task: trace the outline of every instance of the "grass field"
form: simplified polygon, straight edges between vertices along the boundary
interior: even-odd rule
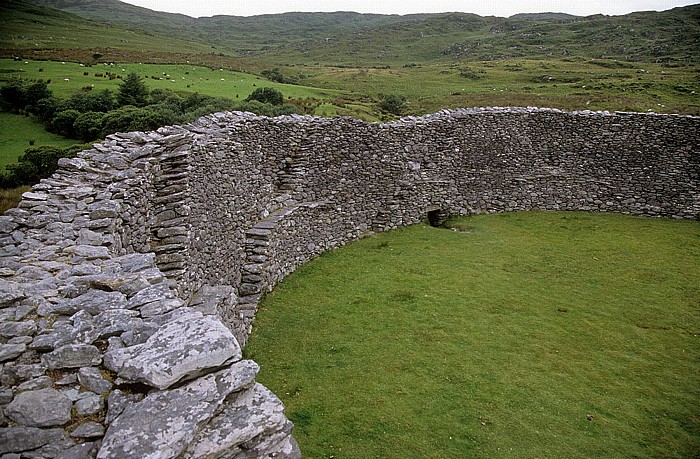
[[[117,78],[111,80],[106,76],[109,72],[123,77],[132,71],[144,78],[149,89],[164,89],[182,93],[187,92],[234,99],[244,99],[258,87],[272,87],[281,91],[285,97],[301,98],[312,97],[321,99],[343,95],[347,91],[322,89],[296,85],[280,84],[246,73],[189,65],[150,64],[128,63],[86,65],[72,62],[0,59],[0,83],[15,78],[52,80],[49,87],[57,98],[67,98],[83,88],[91,88],[95,90],[107,89],[116,91],[121,80]]]
[[[336,88],[350,88],[356,92],[375,96],[380,93],[398,93],[407,98],[413,112],[419,114],[431,113],[446,108],[481,106],[543,106],[570,110],[651,111],[663,113],[700,114],[700,79],[692,67],[667,68],[657,64],[631,63],[575,58],[566,59],[471,62],[448,64],[428,64],[384,69],[354,68],[307,68],[298,71],[308,71],[312,76],[306,81],[313,86]]]
[[[562,458],[695,457],[700,449],[700,226],[697,222],[645,219],[609,214],[531,212],[470,217],[452,223],[458,232],[420,225],[371,237],[329,253],[299,269],[264,298],[246,354],[262,365],[258,379],[282,398],[305,458],[514,457]]]
[[[76,140],[68,139],[62,137],[45,131],[42,124],[28,117],[12,114],[5,112],[0,112],[0,173],[4,172],[7,164],[17,163],[17,159],[28,148],[46,145],[54,145],[62,147],[66,147],[81,142]]]

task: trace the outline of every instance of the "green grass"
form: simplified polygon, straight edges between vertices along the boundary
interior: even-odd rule
[[[306,81],[311,85],[338,89],[350,88],[357,93],[376,95],[382,93],[396,93],[407,97],[411,111],[417,114],[431,113],[446,108],[481,106],[541,106],[570,110],[651,111],[665,113],[700,114],[700,81],[694,67],[667,68],[657,64],[627,63],[576,58],[565,59],[491,61],[454,64],[432,64],[384,69],[354,68],[304,68],[299,71],[312,75]]]
[[[10,49],[42,50],[47,48],[100,50],[117,48],[140,52],[159,52],[168,51],[182,53],[211,53],[211,47],[203,43],[195,43],[182,38],[152,33],[145,30],[130,30],[108,24],[109,19],[93,21],[60,11],[42,8],[13,0],[6,0],[0,3],[0,15],[3,19],[0,36],[0,48]]]
[[[97,64],[90,66],[73,62],[0,59],[0,83],[15,78],[51,80],[49,87],[57,98],[66,98],[85,87],[95,90],[109,89],[116,91],[121,80],[117,78],[111,80],[105,76],[108,72],[123,76],[133,71],[143,77],[149,89],[163,89],[184,93],[198,93],[206,95],[235,99],[244,99],[257,87],[272,87],[281,91],[285,97],[301,98],[312,97],[322,99],[344,94],[343,90],[329,90],[297,85],[279,84],[250,74],[221,69],[213,69],[201,66],[187,65],[120,63],[111,65]],[[94,76],[99,73],[104,76]]]
[[[636,218],[609,214],[531,212],[473,217],[453,222],[460,232],[420,225],[371,237],[324,255],[288,277],[262,302],[246,354],[262,365],[258,380],[272,389],[285,404],[303,453],[308,458],[517,457],[561,458],[694,457],[700,449],[700,225],[696,222]]]
[[[81,142],[71,139],[67,139],[57,135],[49,133],[44,130],[43,125],[32,118],[8,113],[4,112],[0,112],[0,173],[5,172],[5,165],[16,163],[18,158],[28,148],[46,145],[54,145],[62,147],[66,147]],[[29,142],[33,141],[33,145]]]

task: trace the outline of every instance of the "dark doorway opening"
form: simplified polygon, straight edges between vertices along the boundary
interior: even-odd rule
[[[427,216],[428,218],[428,222],[430,226],[437,227],[442,227],[449,218],[449,212],[443,209],[439,208],[438,209],[428,210]]]

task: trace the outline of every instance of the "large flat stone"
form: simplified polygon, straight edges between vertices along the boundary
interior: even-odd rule
[[[25,344],[0,344],[0,362],[13,359],[17,357],[21,354],[26,351],[27,347]]]
[[[95,346],[82,344],[74,344],[60,347],[53,351],[42,356],[42,363],[51,369],[72,368],[78,368],[99,365],[101,362],[101,355],[99,351]]]
[[[233,395],[226,400],[220,413],[211,420],[197,435],[184,453],[182,458],[215,458],[234,451],[243,444],[249,442],[262,434],[270,434],[285,430],[289,422],[284,415],[284,408],[280,400],[270,391],[259,383],[250,389],[240,392],[235,398]]]
[[[152,393],[139,403],[130,405],[110,424],[97,457],[102,459],[111,458],[121,458],[166,459],[176,457],[184,451],[202,426],[213,417],[227,396],[252,385],[258,369],[257,363],[250,361],[241,361],[224,370],[197,379],[179,388]]]
[[[121,309],[126,308],[127,303],[125,295],[119,292],[110,292],[99,290],[89,290],[89,291],[71,300],[53,306],[51,312],[60,314],[71,315],[82,310],[87,312],[92,315],[96,315],[104,311],[114,309]]]
[[[59,426],[68,422],[71,418],[71,412],[72,404],[69,398],[56,390],[47,388],[34,391],[30,391],[19,393],[9,405],[5,409],[5,415],[14,421],[21,425],[29,427],[42,427]]]
[[[159,389],[166,389],[181,380],[202,374],[209,370],[219,368],[227,362],[241,359],[241,349],[233,334],[216,318],[191,311],[187,313],[164,325],[144,343],[107,352],[104,357],[105,366],[126,380],[143,382]]]
[[[55,428],[53,429],[42,429],[34,427],[10,427],[6,428],[0,428],[0,454],[15,453],[37,449],[49,443],[58,441],[67,436],[66,432],[62,429]]]

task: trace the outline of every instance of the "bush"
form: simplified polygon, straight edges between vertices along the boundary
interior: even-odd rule
[[[272,117],[276,116],[294,114],[298,114],[302,111],[295,105],[287,103],[287,104],[274,105],[267,103],[263,103],[256,100],[246,101],[237,104],[234,108],[234,110],[251,112],[259,115]]]
[[[80,116],[80,111],[73,109],[68,109],[66,110],[60,111],[51,119],[51,129],[55,132],[65,137],[74,138],[76,137],[76,133],[74,127],[75,120]]]
[[[28,111],[34,114],[43,122],[44,122],[47,126],[59,110],[61,106],[61,101],[52,96],[38,100],[33,106],[26,107]]]
[[[153,130],[164,125],[166,120],[158,113],[150,109],[141,108],[132,106],[125,106],[105,114],[102,120],[102,135],[105,136],[114,132],[143,131]]]
[[[25,150],[25,153],[18,158],[18,163],[7,165],[8,174],[0,176],[0,187],[7,188],[34,184],[54,173],[58,167],[58,159],[65,157],[75,157],[76,153],[88,147],[87,145],[74,145],[66,148],[62,148],[54,146],[42,146]]]
[[[48,88],[48,84],[42,80],[38,81],[30,84],[25,87],[24,102],[25,106],[30,106],[36,104],[39,100],[47,98],[53,97],[52,91]]]
[[[391,113],[395,115],[402,115],[405,109],[406,98],[402,96],[395,94],[384,94],[382,98],[378,105],[381,110]]]
[[[28,82],[21,80],[14,80],[0,88],[0,100],[3,109],[9,111],[17,111],[24,110],[36,104],[39,100],[53,97],[53,93],[48,87],[48,83],[42,80],[34,82]]]
[[[106,89],[97,93],[85,92],[78,92],[65,101],[62,105],[65,109],[73,109],[82,113],[89,112],[109,112],[115,108],[115,101],[114,94],[107,89]]]
[[[261,71],[261,76],[262,76],[272,81],[285,84],[298,84],[298,78],[291,76],[286,76],[279,71],[279,69],[275,69],[269,70],[270,69]]]
[[[81,114],[77,117],[73,125],[74,130],[78,137],[87,142],[98,139],[102,131],[102,120],[105,114],[101,112],[90,111]]]
[[[25,84],[20,80],[14,80],[0,88],[0,100],[3,110],[8,111],[18,111],[22,109],[26,106],[26,101],[25,94],[26,96]]]
[[[255,89],[248,97],[245,101],[258,101],[262,103],[267,103],[273,105],[281,105],[284,100],[283,96],[281,92],[273,88],[268,87],[264,87]]]

